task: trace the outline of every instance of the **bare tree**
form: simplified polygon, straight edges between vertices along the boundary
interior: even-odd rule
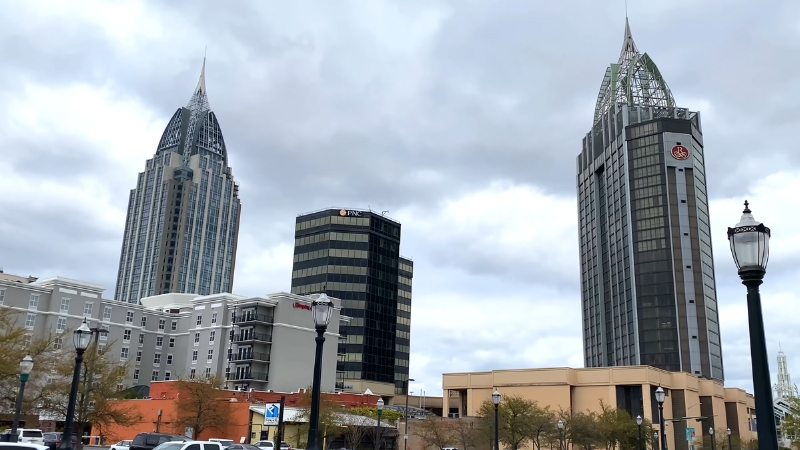
[[[179,393],[175,401],[176,416],[174,423],[181,427],[191,427],[193,431],[193,438],[197,439],[203,431],[209,429],[220,430],[228,426],[231,422],[231,413],[229,399],[222,389],[223,381],[216,376],[205,379],[178,380],[177,385]]]
[[[372,425],[371,420],[367,417],[359,415],[342,415],[341,425],[342,427],[342,436],[348,449],[357,450]]]
[[[452,434],[453,441],[460,445],[460,450],[470,450],[475,447],[475,443],[478,438],[478,430],[475,421],[469,419],[461,418],[453,421]]]
[[[431,447],[437,450],[447,447],[454,441],[452,428],[440,418],[429,416],[420,425],[415,434],[421,438],[426,449]]]

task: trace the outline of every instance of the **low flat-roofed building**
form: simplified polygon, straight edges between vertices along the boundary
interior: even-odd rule
[[[666,430],[668,449],[687,450],[686,427],[694,427],[698,440],[707,435],[710,426],[718,433],[730,428],[733,435],[745,440],[755,439],[755,404],[753,396],[738,388],[726,388],[720,381],[700,378],[687,372],[671,372],[647,366],[629,366],[602,368],[549,368],[496,370],[488,372],[443,373],[443,393],[445,398],[458,398],[457,409],[448,412],[461,416],[476,416],[483,401],[491,401],[491,396],[496,388],[503,396],[514,395],[537,401],[540,406],[550,406],[552,410],[600,411],[600,401],[627,411],[633,417],[639,415],[651,421],[656,428],[659,421],[655,391],[660,386],[667,392],[664,407],[664,419],[689,418],[668,423]],[[696,417],[706,417],[698,422]]]

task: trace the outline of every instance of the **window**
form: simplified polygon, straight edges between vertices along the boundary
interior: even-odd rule
[[[127,347],[122,347],[121,350],[120,356],[120,360],[123,361],[127,360],[129,355],[129,348]]]
[[[156,347],[158,349],[162,348],[163,344],[163,336],[157,336]]]
[[[205,370],[205,376],[206,378],[210,378],[211,374],[211,369],[212,368],[208,367]]]
[[[103,312],[103,320],[108,321],[112,320],[111,319],[112,312],[112,308],[107,306],[105,306]]]
[[[98,344],[98,352],[102,354],[105,350],[106,349],[106,345],[105,343],[102,343]]]
[[[164,381],[169,381],[171,378],[171,372],[169,371],[165,371]]]
[[[176,331],[177,329],[177,321],[172,321],[171,324],[171,329],[172,331]]]
[[[159,319],[159,323],[158,328],[160,330],[165,330],[165,323],[166,323],[165,319]]]
[[[192,368],[190,371],[190,379],[195,379],[196,375],[196,369]]]
[[[0,305],[4,305],[5,291],[5,289],[0,289]]]
[[[213,359],[213,349],[209,349],[208,352],[207,359],[208,361],[212,361]]]
[[[173,354],[168,354],[167,356],[166,363],[167,365],[171,365],[173,361]]]
[[[128,329],[124,330],[123,338],[123,342],[125,343],[130,342],[131,336],[131,330],[126,330]]]
[[[25,326],[28,329],[33,329],[35,324],[36,315],[34,314],[28,313],[26,317]]]
[[[159,353],[157,353],[154,355],[153,364],[160,364],[161,360],[161,354]]]
[[[117,389],[116,389],[119,393],[119,391],[123,391],[124,389],[124,385],[122,384],[117,384]]]
[[[67,313],[69,312],[70,298],[63,298],[61,299],[60,312],[63,313]]]
[[[195,333],[194,341],[194,345],[197,346],[199,345],[200,339],[200,333]]]
[[[217,322],[218,313],[217,312],[213,312],[212,314],[211,321],[212,324],[216,324]]]
[[[105,333],[100,333],[99,338],[99,340],[107,340],[108,338],[109,325],[102,325],[101,328],[101,330],[105,330]]]
[[[53,347],[55,350],[59,350],[63,348],[63,338],[56,338],[53,343]]]
[[[85,302],[84,311],[84,316],[86,316],[91,317],[93,313],[93,303],[91,302]]]
[[[140,333],[138,338],[138,342],[139,346],[143,346],[144,344],[144,334],[142,333]]]
[[[192,356],[192,364],[196,364],[198,359],[198,351],[196,350],[194,350]]]
[[[133,323],[134,319],[134,315],[133,311],[127,311],[126,316],[126,323]]]
[[[210,332],[209,343],[214,343],[215,341],[215,331],[211,330],[213,331]]]
[[[234,330],[230,330],[229,335],[229,340],[232,341],[234,340]]]
[[[225,369],[225,380],[230,379],[230,374],[231,370],[229,366],[228,365]]]
[[[142,355],[142,351],[137,351],[136,360],[137,363],[140,363],[141,361]]]
[[[29,307],[30,310],[37,310],[40,297],[40,295],[38,294],[30,294]]]
[[[232,348],[228,348],[227,357],[227,361],[232,361],[233,359],[233,357]]]
[[[159,375],[159,371],[153,371],[152,374],[151,381],[158,381]]]
[[[147,317],[145,316],[144,315],[141,319],[141,327],[146,327]]]
[[[135,380],[139,380],[140,369],[135,369],[133,375],[133,379]]]
[[[57,321],[57,330],[58,332],[62,332],[65,331],[66,327],[66,318],[62,317],[59,317]]]
[[[169,346],[170,348],[174,348],[175,346],[175,338],[171,338],[173,337],[169,338]]]
[[[196,322],[197,327],[202,325],[202,314],[198,314]]]

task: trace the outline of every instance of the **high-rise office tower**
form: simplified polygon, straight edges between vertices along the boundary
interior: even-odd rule
[[[342,315],[351,317],[350,324],[342,329],[348,340],[340,344],[339,388],[362,392],[369,389],[377,394],[388,395],[403,392],[408,375],[410,335],[411,281],[413,274],[413,262],[399,255],[401,224],[383,215],[363,210],[333,208],[301,215],[296,220],[295,245],[291,293],[308,294],[322,292],[342,300]]]
[[[177,109],[166,127],[153,157],[146,162],[145,171],[139,174],[137,184],[130,194],[115,295],[116,300],[138,303],[141,298],[166,293],[191,293],[203,295],[232,291],[240,212],[238,189],[228,165],[225,142],[215,114],[210,110],[206,91],[204,62],[199,81],[188,105]]]
[[[705,175],[703,137],[699,113],[678,107],[658,68],[646,53],[640,53],[635,45],[626,19],[624,42],[619,61],[607,69],[596,104],[593,127],[583,140],[583,148],[577,159],[577,177],[585,366],[590,367],[630,365],[649,365],[673,371],[684,371],[703,377],[724,380]]]

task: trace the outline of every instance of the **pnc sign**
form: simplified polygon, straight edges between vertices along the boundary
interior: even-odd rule
[[[689,152],[688,148],[680,144],[678,144],[672,147],[671,152],[672,157],[678,160],[686,160],[689,156]]]
[[[312,310],[312,308],[311,306],[304,303],[298,302],[294,302],[293,307],[295,308],[307,310]]]
[[[343,217],[347,216],[354,217],[359,217],[363,214],[362,213],[361,211],[349,210],[342,209],[339,211],[339,215]]]

